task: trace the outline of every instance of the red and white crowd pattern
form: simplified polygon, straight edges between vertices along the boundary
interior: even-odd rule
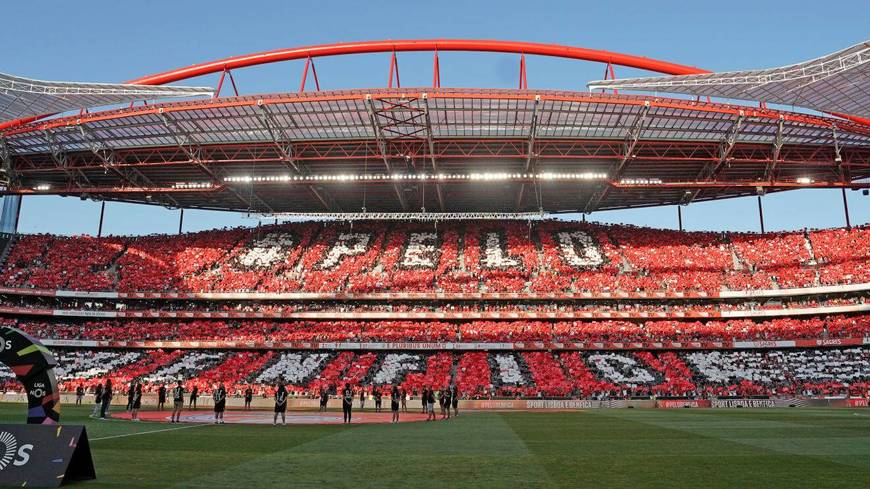
[[[327,351],[115,350],[52,348],[59,363],[55,373],[64,390],[74,390],[79,384],[89,389],[109,377],[122,395],[131,379],[142,379],[148,392],[154,392],[160,384],[182,379],[188,388],[197,387],[203,393],[211,391],[219,381],[228,385],[232,395],[252,384],[259,395],[270,395],[274,384],[281,378],[295,394],[316,393],[322,388],[335,390],[347,383],[359,391],[396,385],[412,394],[427,386],[441,388],[455,383],[467,399],[491,396],[609,398],[627,398],[641,395],[702,397],[743,396],[855,395],[865,397],[870,387],[870,347],[816,348],[781,350],[605,351],[495,351],[483,352],[425,351]],[[0,381],[11,387],[15,376],[6,368],[0,370]]]
[[[827,287],[870,285],[870,229],[865,227],[763,234],[691,232],[572,222],[463,221],[434,223],[364,222],[353,223],[301,223],[164,236],[91,238],[44,235],[21,235],[13,247],[0,277],[5,292],[80,297],[83,292],[117,293],[92,297],[125,298],[255,299],[257,294],[307,294],[303,296],[275,296],[284,299],[345,297],[355,299],[386,297],[377,294],[406,294],[410,297],[474,297],[503,298],[560,296],[577,298],[748,297],[805,294],[808,288],[824,294]]]

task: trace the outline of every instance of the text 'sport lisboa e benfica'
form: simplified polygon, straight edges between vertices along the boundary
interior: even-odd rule
[[[181,381],[186,392],[210,393],[225,383],[229,407],[239,407],[249,387],[268,408],[279,380],[289,386],[292,407],[317,407],[317,392],[337,407],[344,384],[363,396],[400,387],[404,397],[419,398],[424,388],[446,390],[467,409],[583,409],[608,407],[865,406],[870,382],[870,304],[870,229],[850,225],[847,192],[867,193],[870,181],[870,43],[865,42],[816,59],[782,67],[723,73],[632,55],[566,46],[487,40],[407,40],[309,46],[231,57],[114,84],[47,82],[0,74],[0,192],[4,197],[0,320],[39,339],[58,357],[57,380],[63,391],[93,390],[110,378],[119,389],[141,382],[146,403],[155,403],[161,388]],[[15,233],[22,196],[56,195],[180,208],[223,210],[264,216],[266,225],[182,234],[144,237],[66,237]],[[742,196],[757,198],[761,233],[688,232],[591,223],[580,217],[595,211],[667,205],[680,206]],[[778,233],[764,232],[762,202],[767,193],[810,188],[840,189],[845,227]],[[512,53],[518,64],[517,88],[442,88],[441,52]],[[325,57],[384,52],[386,87],[321,90],[316,64]],[[605,79],[588,82],[588,91],[530,89],[525,60],[534,55],[600,63]],[[297,92],[246,94],[233,76],[239,70],[294,59],[302,68]],[[403,87],[400,59],[411,50],[432,53],[430,86]],[[625,66],[654,76],[626,79],[615,76]],[[556,214],[576,214],[575,220],[547,219]],[[0,371],[0,382],[15,378]]]

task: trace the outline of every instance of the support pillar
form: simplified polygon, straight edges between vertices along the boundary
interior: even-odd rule
[[[101,204],[100,214],[98,228],[97,236],[99,239],[102,235],[102,232],[104,220],[104,218],[105,208],[106,204],[104,200]]]
[[[764,220],[762,202],[761,195],[757,196],[758,208],[760,227],[761,233],[765,232]]]
[[[849,212],[848,203],[846,195],[846,189],[841,187],[845,219],[847,229],[851,229],[850,217]]]
[[[184,210],[182,207],[180,210],[179,224],[178,227],[178,234],[180,235],[182,232],[183,223],[184,215]]]
[[[2,198],[3,202],[2,211],[2,217],[0,217],[0,232],[11,234],[16,234],[19,220],[22,201],[22,195],[7,195]]]
[[[679,204],[677,207],[678,213],[677,211],[678,219],[678,223],[679,231],[683,231],[684,230],[681,210],[681,206]]]

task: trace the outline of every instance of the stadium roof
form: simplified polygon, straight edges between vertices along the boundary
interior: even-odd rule
[[[653,91],[766,102],[804,107],[831,113],[842,113],[870,119],[870,40],[840,51],[815,59],[792,65],[768,69],[715,73],[592,81],[587,85],[591,89],[615,89]]]
[[[834,120],[799,114],[699,102],[604,94],[515,90],[402,89],[248,96],[144,106],[58,119],[8,132],[5,141],[21,193],[59,193],[180,206],[268,212],[357,211],[401,212],[425,207],[450,211],[579,211],[684,202],[687,191],[697,192],[692,201],[756,193],[758,187],[841,185],[841,170],[849,170],[851,180],[870,177],[870,127],[843,124],[834,132]]]
[[[181,97],[211,96],[215,90],[205,87],[155,86],[95,83],[41,81],[0,73],[0,122],[50,113],[59,113],[95,107],[123,104],[141,100],[156,100]]]
[[[253,95],[151,104],[0,127],[0,159],[5,186],[0,194],[58,194],[170,206],[272,213],[365,212],[576,212],[694,202],[796,188],[867,188],[870,175],[870,126],[849,121],[771,109],[669,98],[565,91],[529,90],[520,81],[521,89],[441,89],[435,53],[433,87],[341,90]],[[224,59],[139,79],[137,83],[163,83],[211,73],[227,74],[227,69],[290,59],[306,59],[302,88],[313,56],[394,51],[390,74],[398,77],[395,50],[479,50],[571,57],[677,73],[700,72],[695,68],[609,52],[559,46],[495,41],[375,41],[366,43],[288,49]]]

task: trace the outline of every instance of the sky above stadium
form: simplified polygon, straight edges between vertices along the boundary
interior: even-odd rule
[[[656,58],[718,71],[771,67],[818,57],[870,38],[870,12],[865,1],[837,1],[835,9],[810,1],[654,2],[645,1],[601,2],[513,2],[440,1],[435,3],[334,1],[303,2],[151,1],[146,4],[102,0],[85,2],[13,2],[3,6],[4,27],[0,32],[0,45],[5,46],[0,71],[36,79],[114,82],[223,57],[277,48],[362,40],[425,38],[473,38],[532,41],[602,49]],[[845,224],[840,190],[804,190],[763,197],[766,229],[770,230],[841,226]],[[76,198],[25,197],[18,230],[29,233],[96,234],[101,204]],[[519,57],[512,55],[468,53],[440,53],[442,87],[516,87]],[[386,86],[390,55],[375,54],[317,59],[316,66],[322,90]],[[755,197],[689,205],[683,208],[683,224],[687,230],[759,230]],[[585,90],[586,82],[603,77],[603,64],[529,56],[527,60],[529,88]],[[104,234],[170,233],[177,231],[179,211],[109,202],[106,207]],[[299,60],[233,72],[242,93],[296,91],[304,62]],[[593,213],[588,219],[665,228],[677,227],[677,208],[671,207]],[[184,229],[190,231],[220,227],[257,225],[255,220],[240,214],[185,210]],[[431,53],[403,53],[399,55],[402,86],[431,86]],[[870,197],[846,191],[853,225],[870,222]],[[186,85],[217,85],[217,75],[184,81]],[[616,67],[616,77],[643,76],[645,72]]]

